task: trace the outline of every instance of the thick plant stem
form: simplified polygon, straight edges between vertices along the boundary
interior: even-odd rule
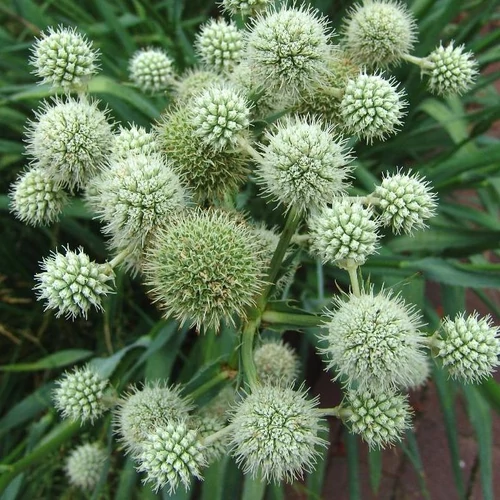
[[[257,373],[253,356],[253,348],[254,336],[260,325],[261,319],[260,311],[255,310],[256,314],[254,318],[249,318],[245,325],[242,333],[241,354],[241,362],[247,382],[251,389],[255,388],[258,384],[258,380]]]
[[[229,425],[209,436],[208,436],[202,440],[202,445],[207,446],[217,441],[221,438],[223,437],[232,430],[233,430],[233,424],[229,424]]]
[[[361,296],[358,278],[357,272],[358,266],[353,263],[349,263],[346,267],[347,272],[348,271],[351,284],[352,292],[356,297],[360,297]]]
[[[423,70],[429,70],[434,68],[433,64],[426,59],[410,55],[411,54],[405,54],[402,58],[408,62],[409,62],[418,66]]]
[[[292,325],[298,328],[303,327],[315,327],[322,326],[325,322],[323,317],[310,314],[298,314],[269,310],[265,310],[262,315],[262,322],[274,325]]]

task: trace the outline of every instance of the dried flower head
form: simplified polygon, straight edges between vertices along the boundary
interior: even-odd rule
[[[350,12],[344,26],[344,43],[349,52],[358,63],[367,66],[384,67],[399,63],[403,56],[410,53],[416,40],[417,25],[413,16],[406,6],[399,2],[390,0],[369,0],[361,4],[356,4]]]
[[[263,258],[254,241],[253,235],[249,228],[240,220],[225,212],[213,210],[207,211],[194,210],[186,212],[162,230],[152,244],[147,256],[144,268],[147,284],[151,285],[153,298],[165,312],[165,317],[173,317],[198,329],[205,328],[218,330],[223,320],[234,324],[233,314],[243,318],[247,306],[254,303],[254,296],[262,287]]]
[[[10,190],[11,208],[17,218],[26,223],[34,226],[43,225],[48,225],[57,220],[64,207],[68,202],[68,197],[65,191],[53,181],[44,168],[36,167],[21,174]]]
[[[227,23],[223,18],[217,20],[211,19],[202,27],[200,32],[197,36],[195,44],[196,51],[200,59],[208,68],[213,69],[218,72],[230,71],[240,61],[243,42],[243,35],[233,22]]]
[[[417,174],[412,175],[399,173],[389,175],[385,175],[381,185],[376,187],[374,194],[378,199],[377,205],[382,211],[379,219],[382,225],[391,227],[394,232],[398,234],[402,231],[411,235],[414,230],[422,229],[426,227],[425,221],[435,215],[435,211],[437,206],[436,200],[436,196],[429,188],[429,182],[421,179]]]
[[[108,454],[100,443],[86,443],[73,449],[66,460],[64,468],[70,484],[90,493],[95,489],[103,472],[105,463],[108,458]]]
[[[289,386],[294,383],[300,371],[300,364],[298,356],[294,349],[282,341],[267,341],[254,350],[254,360],[259,380],[263,385],[274,385]]]
[[[44,169],[54,182],[72,191],[82,187],[105,166],[111,147],[113,137],[110,125],[107,121],[107,111],[101,111],[98,107],[98,101],[89,100],[85,97],[76,99],[67,96],[64,100],[55,98],[52,104],[45,102],[40,111],[36,115],[36,121],[30,122],[27,134],[27,153]]]
[[[242,464],[244,473],[249,473],[254,477],[261,477],[266,481],[280,481],[285,479],[290,482],[302,476],[304,471],[310,472],[318,455],[317,446],[326,446],[326,442],[317,435],[323,427],[317,412],[317,399],[308,399],[303,387],[297,391],[287,387],[266,385],[257,387],[235,407],[230,420],[232,425],[231,442],[238,464]]]
[[[266,194],[271,198],[288,207],[292,205],[301,211],[306,211],[330,201],[332,197],[341,193],[346,188],[345,181],[351,169],[348,165],[351,159],[350,152],[345,150],[345,141],[334,134],[333,129],[325,127],[315,120],[306,118],[286,118],[278,122],[274,131],[267,131],[262,149],[262,159],[257,169],[258,181],[263,187]]]
[[[421,381],[421,367],[426,358],[423,350],[424,336],[419,330],[422,325],[421,318],[413,306],[407,306],[401,297],[391,297],[390,292],[382,292],[376,295],[371,289],[369,293],[364,293],[359,296],[349,295],[347,301],[340,297],[334,299],[337,309],[329,313],[331,321],[325,325],[329,332],[323,339],[328,345],[322,350],[329,358],[328,369],[334,368],[338,371],[335,379],[344,378],[349,386],[356,383],[361,390],[367,389],[377,392],[398,388],[404,388],[414,386],[417,380]]]
[[[359,266],[364,264],[367,258],[375,252],[379,236],[377,232],[377,225],[372,216],[372,209],[364,207],[361,203],[353,202],[343,198],[338,198],[331,203],[331,207],[325,206],[311,216],[309,222],[311,251],[316,254],[325,262],[331,262],[343,268],[353,264]]]
[[[434,342],[437,349],[436,357],[440,359],[452,378],[460,380],[465,383],[476,383],[491,375],[499,364],[500,348],[500,329],[492,324],[492,320],[489,315],[482,318],[476,313],[466,316],[462,313],[453,320],[447,317],[442,324],[442,331]]]
[[[80,33],[74,29],[61,26],[56,29],[49,27],[46,33],[42,32],[40,37],[33,46],[30,62],[35,68],[34,74],[42,79],[42,83],[49,83],[53,86],[60,86],[64,91],[81,90],[87,82],[97,71],[97,64],[98,52],[92,48],[92,44]]]
[[[103,379],[96,370],[89,365],[80,368],[76,368],[71,372],[65,372],[63,376],[56,382],[57,386],[53,392],[53,398],[55,406],[61,413],[63,417],[69,419],[83,423],[89,421],[92,423],[104,413],[107,408],[103,400],[104,392],[109,382],[107,379]]]
[[[157,48],[148,48],[137,51],[130,60],[129,68],[130,78],[134,83],[138,87],[144,92],[158,93],[167,90],[172,83],[174,77],[173,62],[171,58],[161,49]]]
[[[397,82],[392,78],[387,80],[378,75],[370,75],[362,73],[357,78],[349,79],[340,104],[340,110],[345,128],[348,132],[366,140],[370,145],[374,139],[384,140],[387,136],[395,134],[402,123],[401,119],[404,115],[404,108],[408,105],[403,98],[403,92],[397,90]]]

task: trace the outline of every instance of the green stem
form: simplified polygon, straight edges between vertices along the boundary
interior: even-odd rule
[[[0,478],[0,494],[4,491],[15,477],[24,470],[47,457],[47,455],[58,448],[62,444],[67,441],[76,433],[81,429],[80,423],[72,421],[64,421],[54,433],[54,436],[44,442],[30,453],[10,466],[6,465],[5,467],[7,470]]]
[[[358,278],[357,272],[358,266],[351,262],[346,266],[346,270],[348,271],[351,284],[352,292],[356,297],[360,297],[361,296]]]
[[[226,380],[234,378],[235,372],[228,370],[222,370],[218,374],[208,381],[190,393],[190,397],[194,400],[198,399],[201,396],[220,383]]]
[[[263,311],[262,318],[261,317],[263,323],[268,323],[274,325],[293,325],[297,327],[317,327],[323,325],[325,321],[323,318],[315,315],[289,313],[269,310]]]
[[[247,382],[251,389],[255,388],[258,384],[258,378],[253,355],[253,348],[254,336],[260,325],[261,317],[258,310],[256,310],[256,317],[252,318],[249,318],[242,332],[241,355],[241,362]]]
[[[234,425],[233,424],[229,424],[229,425],[209,436],[208,436],[202,440],[202,445],[207,446],[217,441],[222,437],[224,436],[232,430],[234,429]]]
[[[130,249],[125,249],[118,253],[112,260],[108,262],[108,265],[113,269],[119,265],[127,258],[130,253]]]
[[[319,408],[317,411],[319,415],[319,416],[324,417],[329,416],[333,416],[337,418],[341,418],[341,413],[344,417],[349,415],[346,415],[346,409],[339,405],[339,406],[331,408]],[[350,415],[350,410],[349,413]]]
[[[245,138],[241,137],[240,137],[238,141],[238,145],[240,146],[242,150],[248,153],[257,163],[261,163],[263,161],[263,157]]]
[[[420,67],[423,71],[433,69],[434,65],[425,58],[416,57],[409,54],[405,54],[401,57],[405,60]]]
[[[380,204],[380,198],[372,194],[365,196],[351,196],[346,198],[350,201],[360,203],[364,205],[372,206],[376,206]]]

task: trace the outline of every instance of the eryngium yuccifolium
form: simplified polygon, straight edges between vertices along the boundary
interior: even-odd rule
[[[26,223],[34,226],[43,225],[48,225],[57,220],[64,207],[68,202],[68,197],[64,190],[56,184],[43,168],[36,167],[23,173],[13,185],[10,192],[11,204],[11,209],[17,218]]]
[[[345,181],[351,169],[348,165],[351,159],[349,152],[345,150],[345,141],[334,134],[333,129],[325,127],[313,119],[286,118],[277,123],[275,130],[266,132],[265,144],[262,148],[262,160],[257,169],[258,182],[263,186],[265,194],[288,207],[292,205],[302,212],[330,201],[332,197],[341,193],[346,186]]]
[[[188,491],[193,476],[201,480],[201,469],[206,466],[206,460],[198,433],[194,430],[190,429],[186,423],[181,421],[171,421],[166,424],[157,426],[153,431],[148,432],[143,442],[141,450],[135,458],[139,462],[138,471],[146,473],[145,482],[150,483],[153,489],[157,491],[167,486],[169,487],[169,494],[173,494],[181,482]]]
[[[208,437],[223,429],[225,426],[225,419],[200,413],[191,417],[187,424],[196,431],[203,442],[203,439]],[[220,438],[204,446],[203,451],[208,465],[217,461],[223,456],[227,454],[229,447],[227,434],[223,434]]]
[[[415,230],[421,229],[426,227],[425,221],[435,215],[435,211],[437,206],[436,200],[436,196],[429,188],[429,182],[421,179],[417,174],[413,175],[403,174],[399,172],[392,175],[385,175],[381,185],[377,186],[374,192],[374,196],[378,198],[377,206],[380,208],[381,212],[379,219],[383,225],[391,227],[392,231],[398,234],[402,231],[410,235]]]
[[[335,379],[344,378],[348,385],[357,384],[361,390],[370,389],[376,392],[390,389],[411,387],[421,381],[422,364],[425,360],[425,354],[422,348],[425,339],[419,329],[422,325],[421,318],[413,306],[407,306],[401,297],[391,297],[390,293],[381,292],[375,296],[372,289],[369,293],[363,293],[360,297],[350,294],[347,301],[339,297],[334,299],[336,310],[329,313],[331,320],[325,327],[329,330],[323,339],[328,345],[322,350],[329,358],[328,369],[335,369],[337,373]]]
[[[76,368],[71,372],[67,372],[56,382],[57,386],[53,392],[53,398],[55,406],[61,413],[63,417],[69,419],[83,423],[89,421],[92,423],[103,414],[106,409],[103,399],[104,392],[108,384],[108,380],[102,378],[94,369],[87,365],[87,366]]]
[[[461,314],[453,320],[446,317],[442,324],[442,331],[435,341],[435,345],[438,350],[435,355],[442,360],[444,366],[452,377],[466,383],[476,383],[491,375],[499,364],[500,347],[499,328],[493,325],[490,316],[480,318],[477,313],[466,316]]]
[[[348,132],[366,140],[367,143],[372,143],[374,139],[384,140],[387,136],[395,134],[402,122],[401,120],[404,114],[404,109],[407,104],[403,97],[403,92],[398,91],[396,81],[392,78],[387,80],[378,75],[360,74],[357,78],[349,79],[345,88],[343,97],[340,104],[340,111],[345,128]]]
[[[232,22],[228,23],[222,18],[217,20],[213,19],[209,20],[202,28],[196,39],[195,46],[197,54],[206,67],[221,72],[230,70],[240,61],[243,42],[243,35]]]
[[[272,0],[222,0],[222,5],[223,9],[233,15],[240,15],[244,17],[248,16],[253,15],[259,11],[262,10],[270,4]]]
[[[154,134],[147,132],[145,128],[140,126],[132,125],[128,128],[120,127],[118,133],[114,135],[111,151],[111,156],[119,161],[125,159],[130,155],[138,154],[147,155],[155,153],[159,153],[159,148]]]
[[[122,441],[125,445],[127,452],[140,453],[141,446],[148,433],[153,433],[157,425],[167,425],[170,421],[187,419],[192,406],[186,397],[181,396],[179,387],[173,386],[169,387],[165,384],[158,382],[146,384],[141,388],[134,386],[131,391],[123,396],[115,409],[114,422],[116,432],[120,434]]]
[[[74,28],[61,27],[57,29],[48,28],[48,33],[42,33],[41,38],[37,40],[33,47],[30,62],[35,68],[34,74],[42,79],[42,83],[49,83],[55,86],[61,86],[64,91],[80,90],[97,70],[96,64],[98,53],[82,34],[78,33]]]
[[[142,249],[151,232],[167,222],[167,218],[185,207],[185,191],[169,162],[159,154],[137,154],[128,156],[124,159],[114,160],[107,169],[98,176],[89,184],[87,200],[98,216],[105,223],[104,232],[111,236],[110,247],[117,249],[125,247]]]
[[[66,460],[64,468],[68,479],[71,485],[78,487],[89,493],[93,491],[99,481],[104,468],[104,464],[108,457],[106,450],[98,443],[86,443],[73,449]]]
[[[324,261],[334,263],[341,267],[354,264],[360,266],[364,264],[368,256],[375,253],[379,236],[377,232],[377,225],[372,216],[372,209],[364,208],[362,204],[357,202],[352,202],[347,199],[339,198],[332,202],[331,207],[325,206],[311,216],[309,223],[311,251]]]
[[[317,414],[317,399],[308,399],[305,390],[301,389],[297,391],[287,387],[266,385],[257,387],[233,409],[233,413],[230,419],[232,428],[231,437],[232,451],[237,460],[238,464],[242,464],[244,473],[249,473],[254,477],[261,477],[266,481],[272,480],[277,482],[285,479],[290,482],[302,476],[304,471],[311,471],[318,455],[317,447],[326,445],[325,441],[318,436],[318,432],[323,428],[321,421]]]
[[[236,145],[239,139],[248,130],[250,113],[249,105],[245,97],[237,90],[226,85],[213,85],[194,98],[190,107],[190,119],[195,133],[203,141],[205,145],[216,150],[222,150]]]
[[[56,309],[56,318],[64,315],[68,318],[74,319],[78,316],[86,317],[89,310],[92,306],[98,309],[102,309],[102,299],[109,293],[114,292],[108,282],[114,282],[114,272],[109,264],[99,264],[91,260],[81,247],[76,253],[67,248],[65,254],[53,252],[50,257],[44,259],[42,263],[42,272],[35,275],[36,285],[33,289],[38,292],[37,299],[46,301],[45,309]]]
[[[195,96],[207,88],[214,84],[222,84],[224,80],[223,76],[212,70],[195,68],[190,68],[183,73],[180,77],[175,80],[173,90],[174,95],[177,102],[188,101]]]
[[[254,351],[254,360],[259,380],[263,385],[274,385],[289,386],[294,383],[300,371],[300,366],[299,359],[295,351],[287,344],[282,341],[277,342],[273,341],[266,341]]]
[[[455,47],[452,41],[446,48],[441,45],[434,50],[426,59],[432,67],[423,71],[429,74],[428,88],[431,93],[441,96],[447,96],[457,94],[462,94],[468,90],[472,85],[478,73],[477,68],[477,63],[471,52],[464,52],[464,45]]]
[[[325,18],[321,17],[318,11],[307,7],[296,8],[284,6],[276,10],[270,9],[256,16],[247,34],[244,54],[242,58],[261,83],[273,92],[296,94],[320,80],[324,79],[327,73],[326,62],[331,54],[329,43],[329,35],[328,24]]]
[[[36,116],[37,120],[30,123],[27,133],[27,153],[45,169],[53,181],[71,190],[83,187],[90,178],[97,174],[105,164],[109,155],[113,139],[111,127],[107,120],[107,111],[101,111],[98,107],[98,101],[89,100],[85,98],[75,99],[67,96],[64,100],[55,99],[52,104],[45,102]]]
[[[247,167],[248,155],[240,150],[217,150],[208,146],[196,135],[195,130],[191,123],[191,116],[187,111],[186,107],[180,107],[163,115],[163,120],[157,129],[159,142],[163,152],[173,161],[172,167],[190,191],[197,202],[201,203],[207,200],[212,203],[219,200],[223,200],[227,193],[234,193],[247,178],[248,171]]]
[[[238,396],[233,386],[231,385],[226,385],[209,403],[201,408],[199,412],[201,416],[212,417],[226,421],[227,413],[230,408],[234,403]]]
[[[367,442],[370,448],[383,448],[401,440],[406,429],[410,428],[412,412],[407,396],[390,391],[386,392],[363,390],[347,391],[346,402],[341,405],[346,407],[348,417],[343,419],[347,424],[352,432],[361,436],[363,440]]]
[[[183,323],[187,322],[198,329],[204,328],[218,330],[223,320],[234,324],[233,315],[243,317],[247,306],[254,303],[254,296],[262,287],[263,258],[254,241],[253,233],[245,224],[228,213],[214,210],[209,211],[194,210],[186,212],[162,230],[154,240],[145,259],[144,270],[147,282],[152,288],[151,292],[154,299],[165,312],[165,317],[174,317]]]
[[[132,57],[129,64],[129,70],[130,78],[135,85],[144,92],[158,93],[167,90],[172,83],[174,75],[174,71],[172,67],[172,60],[162,49],[156,48],[150,48],[137,51]]]
[[[413,16],[403,4],[389,0],[377,0],[355,5],[345,22],[343,43],[354,59],[360,64],[379,68],[399,63],[402,57],[412,51],[416,38],[417,25]]]

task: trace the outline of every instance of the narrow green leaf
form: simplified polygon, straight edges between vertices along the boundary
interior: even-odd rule
[[[368,456],[368,461],[370,482],[371,488],[373,493],[376,494],[379,488],[382,475],[382,453],[380,449],[374,449],[369,451]]]
[[[69,349],[67,350],[63,350],[45,357],[33,363],[20,363],[0,366],[0,371],[17,372],[26,372],[58,368],[73,364],[88,358],[93,355],[93,351],[78,349]]]
[[[430,500],[430,496],[425,478],[425,473],[418,448],[418,444],[413,430],[408,430],[406,433],[406,441],[408,446],[403,442],[400,443],[400,446],[408,457],[414,468],[417,475],[420,488],[423,498]]]
[[[242,500],[263,500],[265,493],[267,483],[261,479],[257,478],[254,478],[250,475],[246,475],[244,481]]]
[[[348,480],[349,496],[350,500],[361,500],[360,475],[359,464],[358,441],[357,436],[347,431],[344,434],[344,440],[347,453],[348,475]]]
[[[500,384],[490,377],[478,385],[477,387],[485,399],[489,402],[492,407],[496,412],[500,413]]]
[[[119,480],[118,485],[115,496],[115,500],[132,500],[134,497],[134,489],[139,477],[135,469],[135,463],[133,459],[129,456],[127,458],[119,476]]]

